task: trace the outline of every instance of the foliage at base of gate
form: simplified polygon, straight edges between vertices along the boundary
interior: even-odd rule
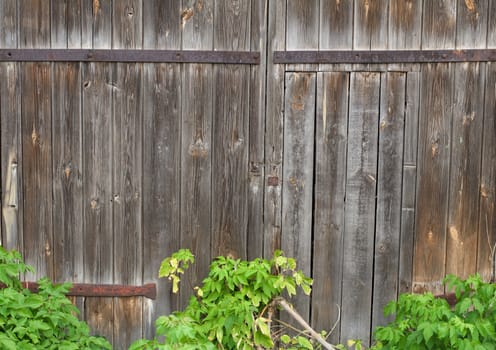
[[[8,251],[0,246],[0,282],[4,288],[0,289],[0,349],[17,350],[62,349],[66,350],[91,349],[110,349],[111,345],[103,338],[89,335],[89,329],[86,323],[79,320],[75,315],[79,312],[66,297],[67,292],[71,288],[71,284],[53,285],[46,277],[38,281],[39,289],[38,293],[33,293],[29,290],[22,287],[19,276],[26,272],[33,272],[32,268],[23,262],[20,253],[13,251]]]
[[[195,292],[185,310],[158,318],[156,322],[156,333],[158,338],[151,340],[137,340],[129,350],[148,349],[240,349],[273,348],[277,341],[283,349],[310,349],[317,348],[315,340],[304,332],[297,332],[290,336],[288,330],[289,325],[281,323],[275,319],[276,301],[283,293],[289,297],[295,295],[298,287],[307,295],[311,292],[312,280],[296,269],[295,259],[285,257],[279,250],[271,260],[259,259],[247,261],[225,257],[217,257],[211,265],[209,274],[201,286],[194,288]],[[159,276],[169,278],[173,285],[173,290],[177,292],[182,273],[195,259],[189,250],[180,250],[162,262]],[[158,341],[159,337],[166,340]]]
[[[410,349],[414,350],[437,349],[484,350],[496,349],[496,284],[483,282],[479,275],[471,276],[466,280],[462,280],[453,275],[449,275],[444,279],[448,289],[455,291],[457,303],[453,308],[444,299],[434,297],[431,293],[421,294],[402,294],[397,301],[389,303],[385,310],[385,314],[395,314],[395,320],[386,327],[378,327],[375,332],[376,345],[370,350],[387,349]]]

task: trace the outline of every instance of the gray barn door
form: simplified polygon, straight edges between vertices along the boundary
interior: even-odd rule
[[[405,130],[407,111],[407,86],[412,85],[412,93],[416,91],[415,84],[408,83],[407,72],[293,72],[286,74],[282,208],[283,218],[281,248],[288,255],[296,258],[300,268],[315,279],[312,297],[299,297],[293,301],[297,310],[319,330],[329,330],[335,326],[330,339],[334,342],[350,339],[369,339],[372,327],[386,322],[381,309],[390,299],[396,299],[402,275],[399,270],[402,242],[402,188],[405,163],[404,154],[405,145],[411,142]],[[407,228],[403,238],[408,238],[413,228]]]

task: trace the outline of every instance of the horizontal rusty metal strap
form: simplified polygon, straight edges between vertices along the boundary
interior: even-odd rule
[[[92,49],[0,49],[0,61],[21,62],[129,62],[152,63],[202,63],[225,64],[246,64],[255,65],[260,63],[260,52],[238,51],[205,51],[171,50],[136,50],[108,49],[110,50]]]
[[[273,62],[279,64],[341,64],[345,63],[352,64],[377,64],[400,63],[420,63],[481,62],[496,61],[496,49],[468,49],[466,50],[398,50],[362,51],[275,51]]]
[[[98,284],[73,283],[72,286],[67,295],[72,296],[99,297],[122,297],[143,296],[152,299],[156,299],[156,285],[153,283],[146,284],[142,286],[122,285]],[[39,289],[39,285],[35,282],[22,282],[22,287],[29,289],[32,293],[37,293]],[[0,284],[0,288],[5,288],[5,285]]]

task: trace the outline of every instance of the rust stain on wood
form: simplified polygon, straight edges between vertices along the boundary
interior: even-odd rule
[[[100,9],[100,1],[98,0],[93,0],[93,14],[94,16],[98,15],[98,13]]]
[[[194,13],[193,9],[192,8],[188,8],[184,10],[183,11],[181,14],[182,27],[184,28],[185,25],[188,20],[193,17]]]
[[[476,11],[476,6],[474,0],[465,0],[465,4],[467,8],[470,12],[472,12]]]

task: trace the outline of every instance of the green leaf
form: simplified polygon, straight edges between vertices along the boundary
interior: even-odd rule
[[[266,348],[270,349],[274,347],[274,344],[271,338],[271,337],[268,336],[259,331],[256,331],[254,335],[254,340],[256,345]]]
[[[309,350],[313,350],[313,346],[310,341],[306,338],[301,336],[298,336],[297,339],[298,344],[304,348]]]

